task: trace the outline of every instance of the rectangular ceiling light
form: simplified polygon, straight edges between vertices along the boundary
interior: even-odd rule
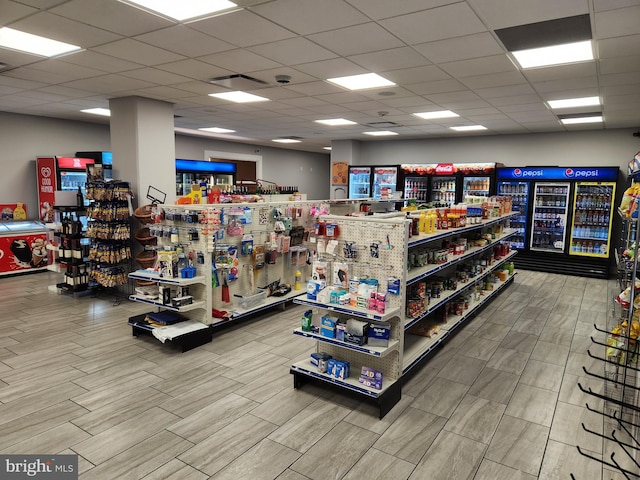
[[[197,130],[204,131],[215,133],[235,133],[235,130],[228,129],[217,127],[207,127],[203,128],[200,128]]]
[[[363,134],[364,134],[372,136],[387,136],[398,135],[398,133],[391,131],[369,131],[367,132],[363,132]]]
[[[27,33],[6,27],[0,28],[0,47],[47,57],[52,57],[80,50],[82,47]]]
[[[443,111],[435,111],[429,112],[413,113],[413,115],[426,120],[434,119],[449,118],[459,117],[459,115],[449,110],[445,110]]]
[[[561,118],[561,123],[565,125],[580,124],[595,123],[599,123],[603,121],[603,117],[601,116],[587,116],[581,117]]]
[[[315,120],[314,122],[322,124],[331,126],[352,125],[356,124],[356,122],[341,118],[337,118],[335,119]]]
[[[368,89],[391,86],[395,86],[396,84],[386,79],[375,73],[367,73],[369,74],[364,74],[332,78],[326,80],[347,89],[352,90]]]
[[[452,130],[461,132],[470,131],[476,131],[487,130],[487,128],[481,125],[471,125],[467,126],[464,126],[450,127]]]
[[[272,140],[273,142],[290,144],[291,143],[301,143],[301,141],[296,139],[286,138],[282,138],[278,139],[274,139]]]
[[[231,92],[213,93],[208,95],[213,97],[238,103],[260,102],[265,101],[269,101],[269,99],[267,98],[240,91],[233,91]]]
[[[93,108],[89,109],[85,109],[80,111],[82,112],[96,115],[105,116],[110,116],[110,111],[109,109],[101,108]]]
[[[123,3],[149,11],[178,21],[182,21],[232,9],[238,7],[235,3],[225,0],[207,0],[209,1],[196,0],[119,0]]]
[[[547,102],[550,108],[554,109],[565,108],[571,108],[587,106],[591,106],[600,105],[600,99],[597,95],[592,97],[585,97],[568,99],[552,100]]]
[[[325,150],[331,151],[332,149],[332,147],[330,146],[326,146],[322,148]]]
[[[573,63],[587,61],[594,59],[592,44],[590,40],[580,42],[537,48],[511,52],[522,69]]]

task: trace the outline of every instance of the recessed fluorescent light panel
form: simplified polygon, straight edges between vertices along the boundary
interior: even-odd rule
[[[267,98],[240,91],[233,91],[231,92],[226,92],[209,94],[209,96],[238,103],[245,103],[256,102],[269,101],[269,99]]]
[[[284,138],[280,138],[282,139],[274,139],[272,140],[273,142],[290,144],[291,143],[301,143],[301,141],[296,139]]]
[[[512,52],[520,67],[524,69],[588,61],[594,59],[591,41],[586,41],[573,43]]]
[[[567,17],[494,30],[496,34],[507,50],[511,53],[522,69],[586,61],[593,59],[591,20],[589,14],[576,15],[578,16]]]
[[[235,3],[225,0],[207,0],[209,1],[195,0],[120,0],[124,3],[147,10],[178,21],[182,21],[207,15],[238,7]]]
[[[382,87],[395,86],[396,84],[374,73],[370,73],[368,74],[364,74],[326,79],[330,82],[350,90],[356,90],[376,88]]]
[[[85,109],[80,111],[82,112],[96,115],[105,116],[110,116],[110,111],[109,109],[101,108],[93,108],[89,109]]]
[[[363,132],[364,134],[372,136],[387,136],[398,135],[398,133],[391,131],[371,131],[367,132]]]
[[[331,126],[352,125],[356,124],[356,122],[341,118],[337,118],[335,119],[315,120],[316,123],[318,123]]]
[[[426,120],[434,119],[449,118],[459,117],[459,115],[449,110],[445,110],[443,111],[435,111],[429,112],[413,113],[413,115]]]
[[[467,126],[464,126],[450,127],[452,130],[460,132],[473,131],[478,131],[487,130],[487,128],[481,125],[471,125]]]
[[[81,50],[80,46],[70,44],[23,32],[3,26],[0,30],[0,47],[48,57],[52,57],[76,51]]]
[[[323,147],[323,149],[330,151],[332,150],[332,147],[328,146],[324,146],[326,147]]]
[[[234,130],[217,127],[208,127],[204,128],[200,128],[197,130],[204,131],[215,133],[221,133],[219,134],[226,133],[233,133],[236,131]]]
[[[561,118],[561,122],[565,125],[579,124],[598,123],[603,121],[603,116],[587,116],[584,117]]]
[[[592,97],[585,97],[568,99],[552,100],[547,102],[550,108],[554,109],[567,108],[571,108],[587,106],[591,106],[600,105],[600,99],[597,95]]]

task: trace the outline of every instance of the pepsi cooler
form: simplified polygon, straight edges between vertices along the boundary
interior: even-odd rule
[[[615,217],[613,207],[617,204],[616,193],[620,172],[617,167],[529,167],[507,168],[497,168],[497,194],[513,197],[513,209],[521,213],[512,222],[511,227],[517,230],[510,246],[520,251],[515,260],[517,268],[607,279],[613,259],[612,229]]]

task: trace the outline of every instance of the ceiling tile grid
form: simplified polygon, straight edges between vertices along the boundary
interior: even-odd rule
[[[580,129],[562,125],[545,100],[586,96],[601,96],[605,123],[584,128],[638,128],[640,97],[640,0],[401,0],[237,0],[239,8],[230,13],[181,22],[149,13],[116,0],[0,0],[0,25],[79,45],[79,52],[50,59],[0,47],[0,110],[107,124],[108,118],[88,116],[78,110],[92,106],[108,107],[109,99],[126,95],[138,95],[174,104],[176,127],[194,129],[203,126],[219,126],[238,130],[238,139],[265,145],[277,136],[297,135],[303,137],[303,143],[282,147],[320,152],[334,138],[375,141],[361,133],[382,119],[396,123],[397,138],[451,136],[450,125],[485,124],[488,135]],[[578,15],[589,15],[596,61],[520,71],[494,30]],[[233,104],[207,95],[229,90],[209,82],[214,78],[238,73],[264,81],[248,91],[270,99],[258,104]],[[350,92],[326,81],[330,78],[376,72],[397,85],[385,88]],[[415,117],[411,113],[450,109],[461,115],[453,120],[428,121]],[[326,128],[313,120],[338,117],[353,119],[358,125]],[[278,75],[290,76],[290,83],[280,84],[275,80]]]

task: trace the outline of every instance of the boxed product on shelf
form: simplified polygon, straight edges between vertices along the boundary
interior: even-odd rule
[[[345,342],[352,343],[359,345],[363,345],[367,342],[368,323],[358,320],[352,318],[347,320],[347,325],[345,335]]]
[[[322,336],[329,338],[336,338],[336,328],[337,318],[329,316],[323,316],[321,322],[321,328],[320,332]]]
[[[157,254],[157,258],[155,268],[158,272],[159,276],[163,278],[177,278],[179,274],[178,269],[178,255],[176,251],[166,250],[160,250]]]
[[[350,375],[350,362],[333,359],[329,359],[327,362],[327,369],[326,373],[338,379],[347,379]]]
[[[363,365],[359,379],[359,383],[371,388],[378,389],[378,390],[382,389],[383,377],[383,372]]]
[[[318,295],[326,286],[326,282],[322,280],[309,280],[307,283],[307,298],[310,300],[318,300]]]
[[[391,324],[387,322],[381,322],[379,323],[370,323],[368,329],[368,338],[367,343],[371,346],[388,347],[389,343],[391,328]]]
[[[322,352],[315,352],[310,354],[310,361],[311,365],[318,367],[320,363],[320,361],[327,361],[332,358],[328,353]]]

